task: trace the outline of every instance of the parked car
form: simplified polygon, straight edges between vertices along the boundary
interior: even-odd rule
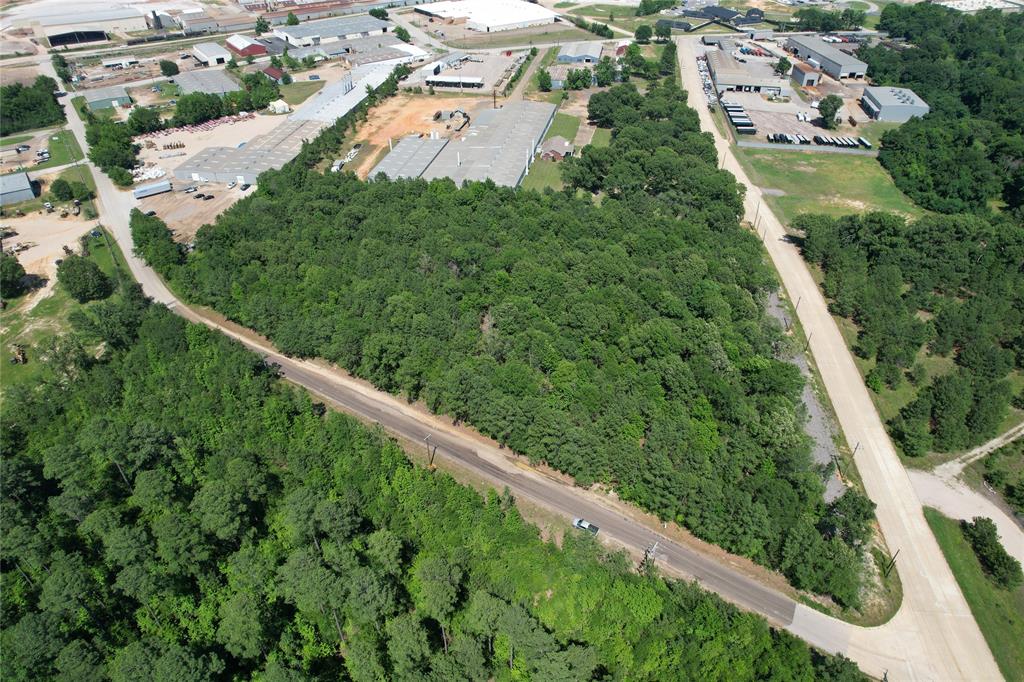
[[[214,197],[214,195],[210,194],[206,194],[203,198],[204,201],[213,199]]]
[[[573,526],[578,529],[584,530],[594,535],[596,535],[599,531],[599,527],[581,518],[573,518]]]
[[[200,193],[198,193],[193,196],[193,199],[203,199],[205,195]]]
[[[317,81],[321,79],[319,75],[313,74],[309,76],[309,80],[312,81]]]
[[[236,186],[237,182],[236,181],[232,181],[228,183],[227,188],[230,189]]]
[[[21,153],[30,149],[30,147],[31,146],[22,144],[23,145],[18,145],[15,149],[16,153]]]
[[[189,186],[183,191],[186,193],[193,193],[197,191],[197,187],[195,186]]]
[[[244,192],[248,190],[251,186],[251,185],[247,183],[243,183],[240,187],[240,191]]]
[[[156,211],[152,210],[148,211],[147,211],[145,215],[151,217],[156,216]]]

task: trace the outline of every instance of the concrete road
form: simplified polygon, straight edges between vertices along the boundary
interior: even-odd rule
[[[868,495],[877,505],[876,516],[891,552],[900,551],[896,567],[903,583],[904,601],[897,615],[888,624],[873,629],[824,623],[821,616],[800,604],[790,629],[810,641],[827,626],[835,636],[834,643],[868,673],[880,677],[887,672],[890,679],[933,680],[996,680],[1002,678],[986,643],[926,521],[919,500],[889,438],[851,356],[819,290],[796,247],[787,240],[783,225],[763,201],[761,191],[746,175],[728,142],[721,137],[707,110],[696,66],[694,37],[677,38],[683,82],[699,114],[703,129],[713,134],[721,164],[746,186],[745,215],[759,235],[763,230],[765,245],[791,300],[802,300],[797,313],[809,340],[809,346],[848,443],[856,447],[856,462]]]

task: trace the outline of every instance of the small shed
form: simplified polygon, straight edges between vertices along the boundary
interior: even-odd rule
[[[792,67],[791,77],[794,82],[801,86],[816,86],[820,82],[821,72],[808,65],[797,63]]]
[[[125,87],[121,85],[116,85],[107,87],[81,91],[84,97],[87,105],[90,110],[94,111],[122,106],[126,106],[131,103],[131,99]]]
[[[269,66],[262,69],[262,72],[269,78],[275,82],[280,84],[285,74],[283,70],[277,67]]]
[[[192,49],[192,54],[197,61],[207,66],[225,64],[232,58],[230,53],[227,50],[213,42],[205,42],[194,45]]]
[[[267,108],[272,114],[284,114],[290,112],[290,107],[283,99],[279,99],[270,103]]]
[[[0,176],[0,206],[4,206],[30,200],[35,197],[35,189],[26,172],[18,172]]]
[[[569,156],[572,156],[574,152],[574,145],[565,138],[561,136],[556,135],[542,142],[540,149],[541,151],[540,155],[543,160],[559,161]]]

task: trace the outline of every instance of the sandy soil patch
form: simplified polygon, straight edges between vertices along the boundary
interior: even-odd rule
[[[212,146],[236,147],[242,143],[247,143],[255,137],[269,132],[286,120],[283,116],[257,115],[253,118],[231,123],[225,123],[208,130],[193,130],[177,129],[165,135],[148,138],[154,143],[154,148],[148,148],[144,139],[139,142],[144,146],[139,155],[140,161],[147,165],[151,163],[166,171],[170,171],[176,168],[184,161],[196,153]],[[182,143],[183,147],[175,149],[164,149],[164,145]],[[164,154],[176,154],[176,156],[161,158]]]
[[[32,247],[17,254],[18,259],[28,274],[36,275],[47,282],[44,286],[30,293],[26,299],[24,311],[31,310],[39,302],[51,294],[56,282],[56,260],[64,256],[63,246],[76,249],[78,239],[94,226],[95,221],[73,216],[61,219],[57,213],[49,214],[40,214],[36,213],[22,218],[5,219],[4,223],[17,232],[17,236],[5,240],[4,247],[20,243],[34,243]]]
[[[368,120],[359,126],[356,139],[372,147],[386,147],[390,138],[394,143],[408,134],[437,132],[442,136],[450,136],[452,131],[446,128],[446,122],[434,122],[433,117],[436,111],[462,109],[473,117],[478,109],[491,104],[490,98],[430,96],[420,96],[400,94],[387,100],[373,109]],[[368,154],[358,161],[358,165],[353,169],[359,177],[364,177],[376,163],[375,155]]]

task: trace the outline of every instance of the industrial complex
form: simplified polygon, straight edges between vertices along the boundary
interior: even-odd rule
[[[818,37],[801,35],[788,37],[785,47],[798,57],[805,60],[811,65],[820,69],[835,79],[863,79],[867,70],[867,64],[852,55],[837,48]]]
[[[891,122],[905,122],[914,117],[922,117],[930,111],[929,105],[910,89],[886,86],[882,87],[869,86],[865,88],[861,101],[863,108],[876,120]]]
[[[389,179],[422,177],[426,179],[451,178],[458,186],[468,181],[492,180],[497,185],[516,187],[526,175],[537,148],[553,120],[556,106],[545,102],[518,101],[499,109],[487,109],[478,114],[456,139],[413,136],[403,138],[370,173],[371,178],[383,173]]]

